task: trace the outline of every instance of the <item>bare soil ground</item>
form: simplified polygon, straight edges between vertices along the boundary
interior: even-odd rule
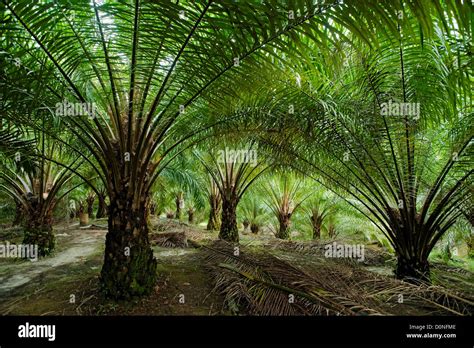
[[[222,300],[212,293],[212,285],[206,271],[200,267],[198,250],[191,248],[166,248],[155,246],[154,251],[159,262],[158,269],[160,275],[154,293],[140,300],[118,303],[101,298],[98,288],[98,279],[103,259],[103,253],[106,229],[80,229],[78,224],[64,225],[56,226],[57,248],[53,255],[35,262],[25,260],[6,259],[0,260],[0,313],[4,315],[79,315],[83,314],[102,315],[114,314],[139,315],[211,315],[225,313]],[[10,234],[9,242],[21,242],[21,237]]]

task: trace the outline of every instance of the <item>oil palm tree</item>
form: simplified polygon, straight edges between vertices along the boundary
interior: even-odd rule
[[[24,234],[23,244],[34,245],[38,245],[38,252],[39,256],[47,256],[54,250],[55,242],[53,231],[53,211],[57,203],[66,195],[78,185],[68,189],[64,189],[73,176],[71,172],[66,169],[55,166],[52,163],[40,160],[32,171],[26,171],[20,167],[3,165],[0,174],[0,188],[16,201],[20,203],[24,221]]]
[[[265,202],[276,218],[278,223],[275,229],[275,236],[280,239],[288,239],[289,237],[291,218],[295,212],[300,208],[302,204],[312,193],[303,192],[304,185],[304,181],[289,174],[283,174],[271,180],[266,186],[267,198]]]
[[[254,189],[247,194],[244,198],[240,207],[241,214],[244,227],[244,231],[248,229],[254,234],[258,234],[260,230],[268,220],[268,213],[264,204],[263,205],[263,200],[258,189]]]
[[[243,158],[235,158],[230,154],[235,151],[241,151],[244,153],[250,153],[256,150],[252,143],[239,150],[235,150],[226,146],[221,150],[219,150],[219,154],[215,151],[207,153],[205,157],[196,151],[195,153],[201,162],[203,166],[214,182],[219,192],[222,201],[221,220],[221,224],[218,238],[232,242],[238,242],[239,238],[237,222],[237,207],[244,194],[247,190],[270,166],[265,164],[265,160],[259,160],[254,163]]]

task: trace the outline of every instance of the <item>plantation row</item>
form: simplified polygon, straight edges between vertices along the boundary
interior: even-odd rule
[[[51,255],[55,247],[54,221],[69,215],[87,224],[86,214],[107,218],[107,231],[100,281],[103,293],[116,299],[149,293],[156,284],[157,262],[150,247],[150,214],[205,223],[208,230],[219,230],[219,239],[238,244],[240,223],[243,230],[284,239],[331,239],[348,236],[380,243],[397,256],[396,277],[411,281],[430,281],[429,256],[435,248],[451,250],[453,240],[463,240],[472,247],[473,204],[473,132],[470,3],[447,0],[430,2],[370,1],[148,1],[79,0],[64,2],[44,0],[32,2],[11,0],[0,4],[0,110],[1,202],[17,213],[10,220],[24,225],[23,243],[38,245],[41,256]]]

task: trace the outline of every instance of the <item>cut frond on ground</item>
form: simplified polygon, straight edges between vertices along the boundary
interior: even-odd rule
[[[188,243],[187,238],[185,232],[171,232],[167,233],[158,233],[150,235],[150,239],[151,245],[155,245],[163,247],[172,248],[188,248]]]
[[[314,257],[310,262],[291,262],[266,252],[256,252],[241,246],[237,256],[233,245],[219,240],[211,245],[203,247],[207,253],[206,262],[214,278],[216,291],[224,296],[229,307],[232,311],[255,315],[408,315],[422,313],[426,315],[471,315],[474,308],[474,297],[469,294],[440,286],[420,284],[415,285],[386,276],[370,272],[355,264],[337,262],[331,259]]]
[[[297,252],[305,255],[317,257],[325,257],[326,246],[330,246],[334,243],[339,245],[343,244],[347,244],[347,241],[340,240],[314,241],[303,242],[272,239],[266,242],[264,246],[272,250],[281,250]],[[359,261],[359,260],[352,258],[337,258],[334,260],[347,263],[360,263],[366,266],[381,266],[394,260],[394,256],[383,248],[373,245],[364,245],[364,259]]]

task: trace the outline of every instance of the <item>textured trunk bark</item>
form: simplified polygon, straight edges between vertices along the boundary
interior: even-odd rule
[[[94,195],[87,197],[87,213],[89,218],[93,218],[94,217],[93,212],[93,207],[95,199],[95,197]]]
[[[50,255],[54,249],[55,245],[55,237],[54,237],[52,225],[39,221],[34,222],[30,218],[25,229],[25,233],[24,238],[22,244],[33,245],[38,245],[38,256],[42,257]]]
[[[105,202],[105,196],[99,196],[98,199],[98,207],[97,211],[96,216],[97,219],[102,218],[106,216],[107,206]]]
[[[53,232],[53,207],[47,209],[44,215],[41,215],[41,207],[39,201],[36,197],[29,198],[32,209],[25,214],[25,235],[22,244],[34,245],[38,245],[38,256],[43,257],[51,254],[55,246],[55,238]]]
[[[317,240],[321,239],[321,227],[316,225],[313,225],[313,240]]]
[[[221,208],[219,202],[218,198],[215,196],[211,196],[209,200],[210,204],[210,210],[208,223],[207,228],[207,230],[219,230],[220,228],[220,222],[219,213]]]
[[[112,198],[109,206],[108,231],[106,238],[104,261],[100,279],[102,289],[107,296],[117,299],[125,299],[150,293],[156,284],[156,273],[157,263],[149,244],[147,219],[148,211],[148,203],[144,201],[139,206],[134,208],[131,202],[126,199],[116,199]]]
[[[179,194],[176,198],[175,202],[176,204],[176,213],[175,215],[176,219],[181,220],[182,216],[182,214],[181,212],[184,205],[184,200],[181,195],[180,197]]]
[[[277,232],[276,237],[280,239],[288,239],[289,237],[289,232],[290,218],[288,215],[284,215],[279,217],[279,228]]]
[[[408,259],[402,256],[398,256],[397,260],[397,264],[395,272],[397,278],[410,282],[417,283],[415,282],[421,281],[430,282],[430,269],[429,264],[427,259],[414,258]]]
[[[23,204],[22,206],[21,202],[16,202],[15,216],[12,223],[12,226],[15,226],[20,225],[23,219]]]
[[[399,250],[395,250],[397,257],[397,264],[395,270],[395,274],[397,278],[408,282],[417,283],[420,281],[426,282],[430,282],[430,269],[428,259],[429,251],[424,250],[423,243],[419,243],[418,237],[420,233],[416,224],[420,221],[420,217],[417,213],[414,219],[410,225],[416,228],[414,230],[406,225],[401,217],[401,212],[393,208],[390,212],[393,217],[392,223],[395,229],[394,233],[406,236],[403,244]],[[407,211],[411,211],[409,207],[406,207]]]
[[[194,210],[188,210],[188,222],[191,224],[195,223],[194,222]]]
[[[253,223],[250,225],[250,229],[252,233],[257,234],[258,234],[259,230],[259,225]]]
[[[87,226],[89,223],[89,214],[87,213],[80,213],[79,219],[80,223],[80,226]]]
[[[157,204],[154,203],[150,204],[150,213],[151,215],[155,215],[156,211],[156,205]]]
[[[220,229],[219,238],[231,242],[238,242],[239,238],[236,215],[237,202],[235,198],[228,199],[230,200],[223,199],[222,208],[222,212],[221,225]]]
[[[316,215],[312,215],[310,218],[311,220],[313,232],[313,240],[319,240],[321,237],[321,222],[318,216]]]

